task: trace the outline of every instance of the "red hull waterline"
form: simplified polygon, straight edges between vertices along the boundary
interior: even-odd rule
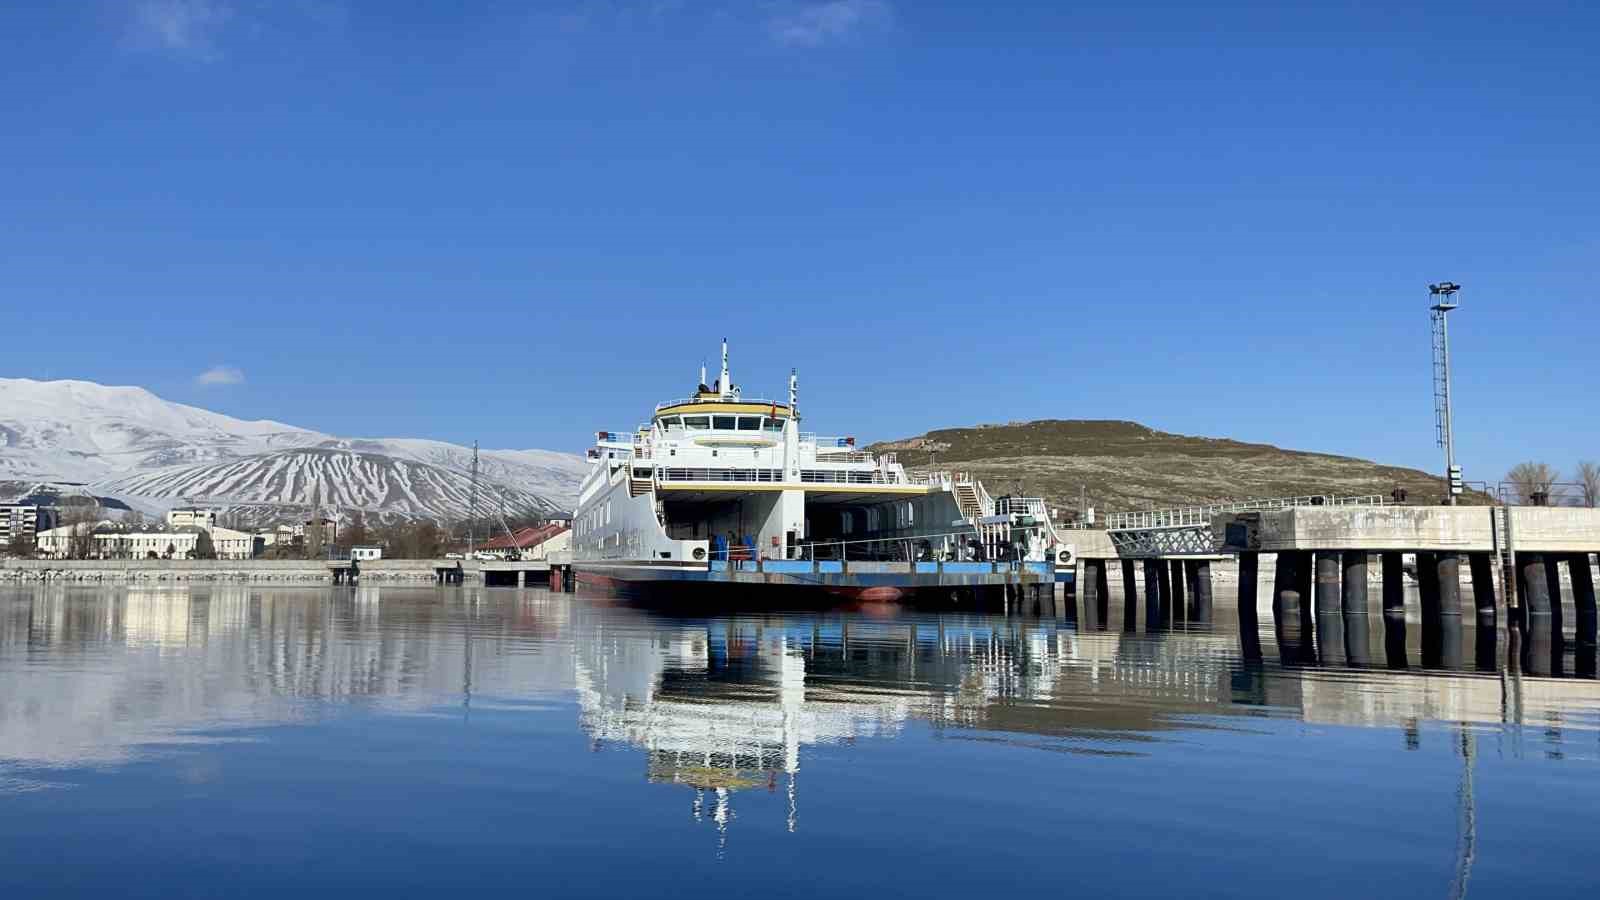
[[[591,571],[577,570],[572,577],[577,584],[620,594],[642,593],[657,589],[679,590],[692,589],[698,585],[692,582],[670,581],[657,582],[616,578]],[[865,604],[893,604],[908,599],[907,591],[899,587],[887,586],[852,587],[818,586],[815,590],[820,594],[826,594]],[[705,582],[704,586],[710,588],[728,588],[734,585],[717,582]]]

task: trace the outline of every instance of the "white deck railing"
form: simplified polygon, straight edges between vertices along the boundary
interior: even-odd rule
[[[1232,501],[1207,505],[1128,513],[1111,513],[1106,516],[1106,530],[1130,530],[1208,526],[1215,515],[1223,513],[1279,509],[1309,506],[1382,506],[1386,501],[1382,495],[1369,495],[1354,497],[1339,497],[1328,495],[1310,495],[1295,497]]]

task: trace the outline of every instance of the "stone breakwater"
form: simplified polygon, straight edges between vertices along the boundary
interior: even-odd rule
[[[17,560],[0,560],[0,583],[68,582],[103,583],[163,583],[334,584],[335,568],[322,561],[267,560],[232,561],[218,560]],[[384,560],[362,564],[359,569],[361,583],[414,584],[435,583],[437,567],[455,567],[455,561],[413,560]]]

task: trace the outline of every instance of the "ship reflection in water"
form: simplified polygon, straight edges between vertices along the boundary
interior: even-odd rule
[[[0,888],[9,896],[171,895],[221,890],[241,896],[358,888],[412,895],[494,884],[562,895],[697,894],[732,874],[758,879],[780,897],[869,888],[947,896],[1014,884],[1081,891],[1266,896],[1577,894],[1593,879],[1588,844],[1600,791],[1600,686],[1593,680],[1423,668],[1420,648],[1406,648],[1408,669],[1241,662],[1239,634],[1223,624],[1139,632],[1080,630],[1071,623],[975,615],[811,613],[684,619],[547,591],[366,588],[349,591],[201,587],[0,590],[0,804]]]

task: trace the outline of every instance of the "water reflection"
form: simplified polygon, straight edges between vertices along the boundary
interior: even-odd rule
[[[55,870],[27,868],[28,855],[56,845],[105,864],[104,890],[123,883],[125,868],[95,824],[175,835],[146,847],[153,858],[193,852],[171,822],[197,816],[237,832],[238,848],[278,839],[282,883],[296,883],[304,858],[380,880],[414,878],[409,849],[466,826],[445,855],[638,895],[685,853],[709,853],[753,879],[774,853],[813,853],[830,865],[804,886],[842,891],[888,871],[896,888],[934,894],[980,891],[1000,858],[1011,872],[1048,879],[1056,854],[1019,853],[1041,840],[1078,859],[1088,887],[1137,895],[1173,887],[1169,872],[1252,868],[1228,848],[1268,843],[1293,864],[1256,872],[1261,896],[1278,896],[1326,852],[1328,833],[1382,861],[1394,893],[1464,891],[1469,880],[1505,888],[1532,872],[1570,878],[1584,860],[1550,834],[1531,851],[1484,858],[1479,849],[1480,794],[1490,798],[1502,836],[1540,825],[1550,810],[1521,784],[1558,785],[1580,817],[1600,752],[1600,688],[1592,681],[1535,677],[1514,666],[1425,667],[1421,631],[1388,627],[1388,616],[1344,617],[1337,629],[1304,609],[1262,611],[1260,633],[1238,634],[1238,612],[1218,596],[1208,610],[1174,604],[1152,630],[1134,629],[1124,609],[1062,609],[1059,621],[964,614],[759,613],[688,619],[547,591],[379,588],[313,591],[216,587],[0,591],[0,791],[19,814],[0,826],[0,886],[39,896]],[[307,768],[327,768],[341,795],[308,819],[304,804],[275,805]],[[343,811],[349,828],[403,832],[340,861],[341,831],[315,833],[315,823]],[[635,871],[597,853],[622,845],[655,861]],[[1369,845],[1349,836],[1378,809],[1389,830]],[[1281,814],[1282,796],[1302,797],[1308,812],[1291,824]],[[1348,897],[1362,887],[1337,878],[1309,892]],[[79,812],[95,805],[147,811],[131,820]],[[1391,846],[1430,848],[1408,869]],[[1451,657],[1444,637],[1427,654]]]
[[[238,726],[313,720],[351,704],[400,712],[483,698],[577,698],[580,725],[593,741],[627,744],[647,753],[646,779],[717,793],[783,783],[791,793],[804,746],[894,736],[913,718],[939,729],[974,729],[1058,751],[1127,754],[1191,716],[1288,716],[1307,721],[1389,728],[1418,720],[1537,726],[1538,739],[1553,739],[1546,724],[1575,717],[1589,728],[1600,694],[1592,683],[1442,668],[1482,665],[1460,659],[1461,638],[1422,635],[1423,647],[1407,646],[1405,630],[1376,616],[1306,626],[1302,608],[1277,615],[1278,665],[1242,660],[1238,633],[1218,624],[1180,622],[1152,632],[1081,630],[1073,623],[962,615],[905,615],[884,619],[838,614],[768,615],[683,620],[541,591],[440,591],[376,587],[337,593],[219,587],[14,591],[0,598],[0,759],[57,765],[118,762],[151,748]],[[1367,650],[1379,629],[1389,671],[1370,667]]]

